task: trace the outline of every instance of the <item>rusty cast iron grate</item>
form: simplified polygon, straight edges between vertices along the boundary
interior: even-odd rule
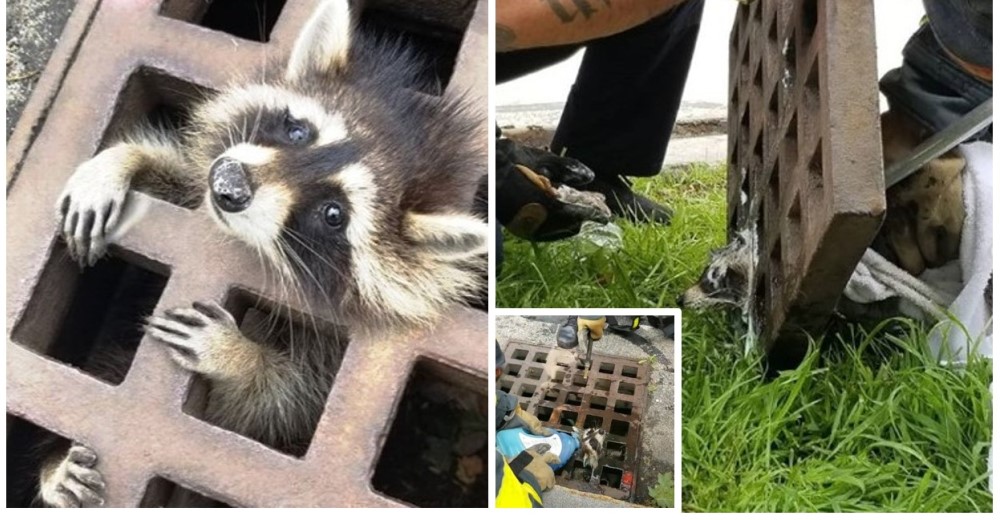
[[[634,495],[641,438],[642,417],[645,409],[649,376],[648,366],[629,359],[594,354],[592,367],[588,377],[584,378],[584,365],[577,360],[575,352],[514,341],[509,341],[504,350],[508,362],[498,385],[503,390],[517,397],[523,409],[535,415],[546,425],[570,432],[573,426],[583,429],[594,427],[608,431],[607,441],[597,472],[600,476],[601,485],[597,488],[589,483],[590,469],[583,469],[581,461],[571,461],[563,470],[557,484],[624,500]]]
[[[739,6],[730,38],[728,208],[730,232],[753,223],[757,229],[757,268],[750,295],[762,340],[772,354],[795,357],[806,347],[801,333],[816,332],[825,325],[854,268],[878,231],[885,208],[880,138],[873,7],[871,2],[835,2],[831,0],[764,0]]]
[[[475,404],[486,422],[487,316],[477,310],[457,309],[435,329],[377,341],[345,337],[334,323],[322,327],[331,340],[349,343],[307,452],[289,455],[203,421],[204,386],[170,360],[163,347],[142,336],[134,318],[201,300],[221,301],[248,328],[258,310],[281,309],[293,320],[326,321],[323,313],[289,299],[268,284],[255,255],[224,237],[204,211],[136,193],[149,201],[150,211],[96,267],[80,272],[57,237],[54,203],[73,170],[141,119],[183,121],[193,95],[218,88],[287,53],[318,1],[139,0],[124,2],[80,1],[12,137],[8,151],[7,360],[8,475],[32,440],[43,430],[86,444],[100,455],[99,467],[107,482],[107,506],[167,505],[175,488],[185,488],[213,501],[236,506],[376,506],[431,505],[419,496],[392,491],[408,486],[412,475],[397,472],[375,482],[376,469],[389,463],[401,430],[407,427],[400,411],[449,387]],[[377,2],[398,24],[385,29],[412,35],[419,51],[440,58],[448,75],[441,87],[470,93],[482,108],[483,140],[489,136],[485,114],[487,2],[473,0],[432,7],[416,18],[387,2]],[[89,346],[110,337],[135,350],[131,368],[118,379],[104,382],[79,369]],[[25,505],[33,491],[8,488],[8,505]],[[245,10],[266,9],[267,16],[251,18],[262,24],[249,30]],[[488,492],[484,478],[477,485],[484,505]],[[377,24],[381,18],[363,11],[362,19]],[[475,464],[469,464],[465,476],[475,476]]]

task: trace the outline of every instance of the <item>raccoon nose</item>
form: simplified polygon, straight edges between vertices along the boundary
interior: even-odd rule
[[[253,192],[243,164],[233,158],[221,157],[214,162],[210,169],[210,185],[213,201],[219,209],[231,213],[235,213],[245,210],[251,203],[253,196]]]
[[[684,294],[680,294],[677,298],[676,302],[678,306],[678,307],[683,308],[684,306],[685,298]]]

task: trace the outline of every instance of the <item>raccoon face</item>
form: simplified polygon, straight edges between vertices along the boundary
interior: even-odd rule
[[[450,201],[451,206],[413,203],[416,186],[449,181],[421,172],[406,171],[407,163],[384,152],[400,141],[399,133],[380,134],[365,125],[369,119],[388,118],[378,111],[390,103],[377,99],[379,93],[353,87],[358,80],[348,75],[348,46],[352,39],[347,0],[324,2],[309,21],[295,45],[283,79],[231,88],[204,104],[195,115],[201,142],[196,154],[208,170],[207,205],[211,214],[224,229],[257,250],[279,276],[281,283],[311,300],[335,308],[375,329],[395,324],[424,324],[435,320],[444,306],[465,299],[479,289],[480,279],[472,267],[485,266],[488,231],[486,223],[459,208],[459,202]]]
[[[728,305],[741,308],[747,300],[749,287],[748,279],[752,270],[753,252],[747,231],[741,231],[729,244],[712,252],[709,264],[703,272],[697,284],[685,291],[678,301],[680,307],[693,308],[702,308],[719,305]]]

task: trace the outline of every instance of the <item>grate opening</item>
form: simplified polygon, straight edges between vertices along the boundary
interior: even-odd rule
[[[515,377],[519,377],[521,368],[521,365],[508,363],[506,366],[506,370],[505,373],[510,376]]]
[[[584,422],[584,428],[598,428],[602,427],[603,421],[602,417],[598,416],[590,415],[586,415]]]
[[[631,401],[617,400],[614,409],[615,413],[626,415],[631,415],[633,406]]]
[[[138,507],[145,508],[174,507],[231,507],[227,504],[211,498],[163,477],[157,476],[149,480],[143,496]]]
[[[572,411],[562,411],[560,414],[560,425],[569,426],[575,426],[578,420],[579,416],[578,412]]]
[[[40,507],[42,505],[36,500],[40,467],[47,454],[63,452],[72,445],[69,440],[35,424],[21,418],[7,414],[6,493],[6,507],[11,508]]]
[[[624,461],[626,454],[626,444],[621,442],[611,441],[606,441],[605,456],[620,461]]]
[[[535,380],[540,380],[543,374],[543,370],[538,367],[528,367],[525,377]]]
[[[609,434],[622,437],[627,437],[630,427],[629,423],[625,421],[617,420],[612,420],[609,430]]]
[[[198,25],[209,29],[223,32],[244,39],[261,42],[268,42],[273,29],[287,0],[212,0],[208,1],[198,0],[164,0],[160,9],[160,15]]]
[[[500,383],[500,387],[502,391],[509,393],[512,387],[513,383],[512,381],[505,379],[501,379]]]
[[[580,394],[575,392],[571,392],[567,394],[566,403],[573,406],[580,406],[582,403],[582,398]]]
[[[309,342],[317,341],[325,348],[336,349],[336,353],[330,361],[332,365],[323,372],[328,375],[329,381],[323,381],[323,396],[329,394],[347,347],[349,338],[343,329],[317,319],[305,316],[240,288],[229,290],[224,306],[233,315],[246,338],[267,348],[271,348],[287,352],[295,342],[300,342],[307,337]],[[206,379],[196,375],[183,405],[183,412],[219,427],[225,427],[211,414],[212,384]],[[292,440],[289,444],[264,443],[279,451],[298,457],[305,455],[311,442],[319,417],[307,427],[304,438]]]
[[[29,302],[11,334],[12,340],[33,351],[80,369],[112,385],[118,385],[124,380],[143,335],[142,324],[145,318],[152,313],[168,281],[170,271],[167,267],[133,253],[113,247],[108,255],[93,266],[82,271],[70,258],[64,242],[56,238],[51,253]]]
[[[544,406],[537,406],[536,416],[540,421],[545,422],[550,420],[554,410],[552,407]]]
[[[522,384],[520,388],[520,397],[530,398],[529,399],[533,396],[535,391],[537,387],[533,385]]]
[[[558,389],[550,389],[545,392],[543,399],[546,401],[557,401],[560,393]]]
[[[622,469],[606,466],[605,465],[600,474],[600,484],[613,488],[620,488],[622,479],[624,473]]]
[[[638,378],[638,367],[635,366],[623,365],[621,375],[625,377],[634,378]]]
[[[130,75],[118,96],[112,116],[99,145],[99,151],[104,149],[118,142],[138,127],[151,126],[173,132],[185,125],[190,119],[190,108],[210,91],[188,81],[174,77],[164,71],[148,66],[141,66]],[[138,190],[173,204],[193,209],[200,205],[201,199],[187,200],[172,193],[149,191],[137,186]]]
[[[635,395],[635,385],[631,383],[625,382],[618,382],[618,393],[625,395],[631,395],[629,396]]]
[[[579,387],[586,387],[588,382],[587,378],[584,378],[582,374],[576,374],[572,379],[572,385]]]
[[[434,28],[423,21],[417,20],[381,9],[364,9],[361,14],[359,29],[379,39],[394,42],[399,42],[414,50],[414,54],[424,65],[413,87],[418,90],[427,94],[440,96],[445,91],[453,75],[461,43],[463,33],[443,28]],[[463,25],[469,24],[467,19]]]
[[[591,396],[589,406],[594,409],[601,410],[605,410],[607,407],[607,398],[599,396]]]
[[[556,370],[555,375],[554,373],[553,381],[560,383],[564,381],[566,375],[566,371],[562,370]]]
[[[535,363],[541,363],[543,364],[547,362],[547,357],[548,357],[547,353],[541,352],[537,352],[539,353],[536,353],[533,359]]]
[[[528,352],[527,350],[522,349],[518,349],[513,352],[512,358],[516,360],[524,360],[527,358]]]
[[[614,370],[615,366],[613,363],[600,363],[599,368],[599,373],[608,374],[614,374]]]
[[[610,391],[611,385],[611,380],[607,379],[597,379],[595,382],[595,390],[602,391]]]
[[[375,490],[388,496],[419,507],[486,507],[488,503],[486,464],[488,460],[487,426],[488,418],[485,380],[432,360],[421,358],[417,362],[404,391],[394,420],[375,469],[372,485]]]

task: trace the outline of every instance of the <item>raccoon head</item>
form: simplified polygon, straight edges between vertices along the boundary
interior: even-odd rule
[[[752,272],[754,257],[749,231],[743,230],[738,233],[732,241],[722,248],[712,251],[709,263],[703,272],[697,284],[686,290],[678,300],[680,307],[701,308],[718,305],[727,305],[742,308],[749,297],[749,278]]]
[[[225,230],[258,251],[280,277],[280,282],[311,301],[333,307],[343,317],[372,330],[399,325],[424,325],[433,322],[447,306],[466,300],[481,288],[489,234],[488,226],[471,209],[479,173],[485,170],[485,135],[475,135],[480,123],[471,117],[462,100],[422,95],[409,88],[421,66],[398,44],[370,41],[354,33],[347,0],[324,1],[304,27],[280,76],[232,85],[199,107],[193,115],[194,159],[208,171],[207,203],[210,213]]]

